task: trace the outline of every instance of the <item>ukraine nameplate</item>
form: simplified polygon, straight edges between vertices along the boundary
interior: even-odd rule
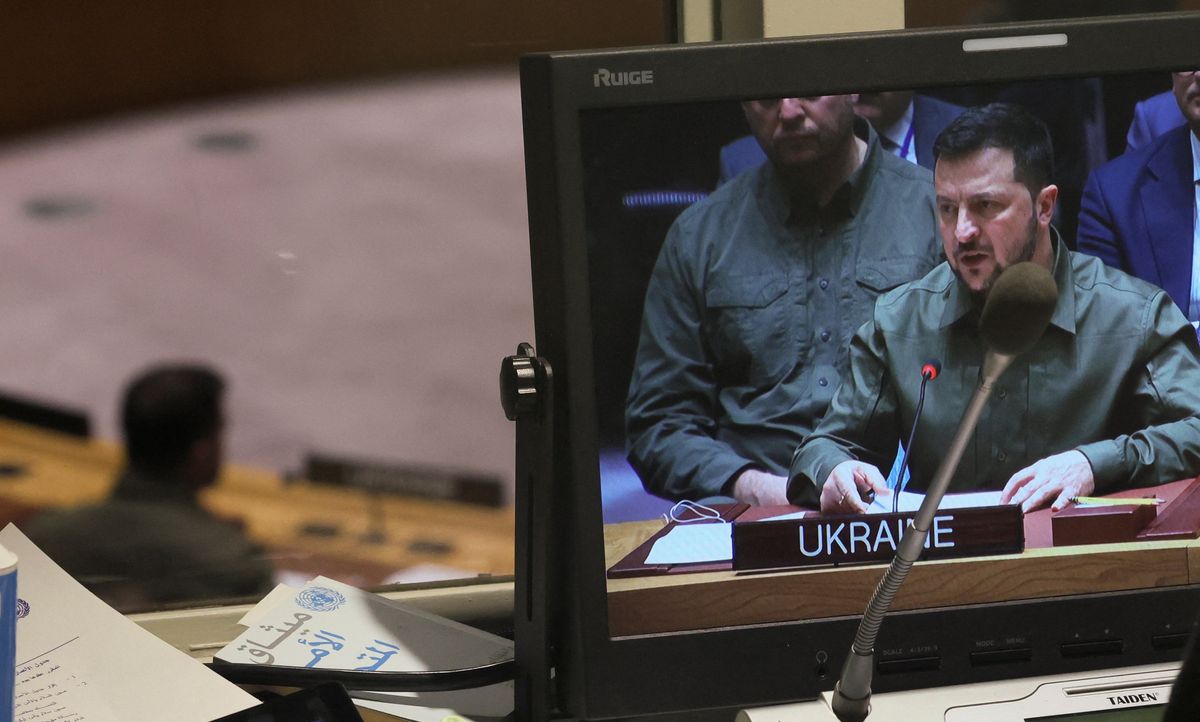
[[[773,521],[735,522],[733,528],[733,567],[735,571],[778,569],[833,564],[889,561],[894,555],[904,533],[917,512],[824,516]],[[928,559],[1018,553],[1024,550],[1024,532],[1023,515],[1018,505],[948,509],[937,513],[928,533],[921,559]]]

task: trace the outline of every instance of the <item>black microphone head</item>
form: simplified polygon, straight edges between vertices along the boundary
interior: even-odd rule
[[[1015,356],[1029,350],[1041,336],[1049,322],[1057,301],[1057,286],[1051,274],[1041,265],[1031,262],[1022,262],[1010,266],[1001,273],[990,289],[981,314],[980,333],[988,348],[998,353]]]
[[[921,367],[921,376],[929,380],[935,379],[940,373],[942,366],[939,359],[930,357],[924,360]]]

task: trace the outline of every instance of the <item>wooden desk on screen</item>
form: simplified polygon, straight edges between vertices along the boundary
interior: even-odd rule
[[[1145,542],[1064,547],[1050,547],[1050,511],[1042,510],[1025,515],[1027,550],[1020,554],[917,562],[892,604],[893,611],[1200,583],[1200,540]],[[684,573],[607,580],[610,629],[614,637],[810,619],[861,615],[887,565],[861,565],[739,575],[731,571]],[[662,527],[662,520],[607,525],[604,530],[606,569],[617,563]],[[1191,479],[1155,488],[1156,495],[1169,500],[1182,491]]]
[[[441,501],[368,494],[360,490],[336,488],[300,481],[287,483],[276,473],[251,467],[228,464],[217,485],[201,494],[202,504],[216,514],[243,524],[246,534],[269,550],[276,568],[310,575],[323,574],[357,586],[374,586],[394,572],[422,564],[436,564],[474,574],[511,575],[514,569],[513,550],[514,519],[512,510]],[[0,420],[0,521],[20,523],[43,509],[100,501],[107,495],[122,461],[121,450],[116,444],[98,440],[84,440]],[[372,518],[381,519],[385,540],[369,544],[362,538],[372,527]],[[327,536],[305,532],[323,527],[336,532]]]

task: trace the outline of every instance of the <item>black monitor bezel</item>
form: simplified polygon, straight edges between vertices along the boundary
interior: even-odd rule
[[[552,549],[543,569],[518,568],[518,587],[535,575],[548,587],[550,610],[526,627],[545,635],[554,659],[558,706],[573,717],[602,718],[680,710],[745,706],[809,698],[832,686],[857,622],[847,618],[613,640],[608,635],[589,303],[579,117],[584,109],[643,105],[1028,80],[1200,66],[1200,12],[1159,15],[829,36],[736,43],[712,43],[534,55],[522,58],[521,75],[537,353],[552,365],[555,379],[554,432],[552,473],[518,475],[517,506],[554,494],[557,517],[535,535],[518,528],[518,563],[534,549]],[[935,644],[947,650],[972,632],[1016,624],[1043,647],[1033,663],[1014,668],[923,670],[876,679],[878,690],[939,685],[1178,659],[1180,652],[1131,641],[1119,659],[1066,659],[1053,653],[1062,616],[1094,621],[1132,640],[1151,636],[1126,612],[1134,602],[1148,615],[1188,625],[1200,600],[1200,585],[1122,593],[906,612],[885,624],[881,644]],[[977,53],[963,52],[965,39],[1066,34],[1066,45]],[[602,67],[612,72],[653,71],[653,83],[597,88],[593,75]],[[817,673],[821,651],[829,656],[825,678]]]

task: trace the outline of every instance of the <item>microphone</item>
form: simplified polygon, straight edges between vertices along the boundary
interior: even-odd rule
[[[980,319],[979,330],[986,347],[979,383],[969,402],[946,454],[936,472],[916,516],[903,535],[896,554],[877,587],[863,616],[833,695],[832,710],[841,722],[861,722],[869,714],[875,643],[885,615],[908,572],[919,556],[938,506],[956,470],[994,384],[1017,356],[1029,350],[1038,340],[1048,324],[1057,301],[1057,287],[1048,270],[1033,262],[1020,262],[1004,270],[990,289]]]
[[[915,436],[924,403],[927,383],[939,375],[941,368],[941,361],[935,358],[927,358],[921,366],[921,383],[914,417],[907,443],[904,448],[900,466],[896,478],[896,488],[892,496],[892,510],[894,514],[898,512],[900,492],[905,488],[904,481],[908,466],[909,455],[915,441]]]

